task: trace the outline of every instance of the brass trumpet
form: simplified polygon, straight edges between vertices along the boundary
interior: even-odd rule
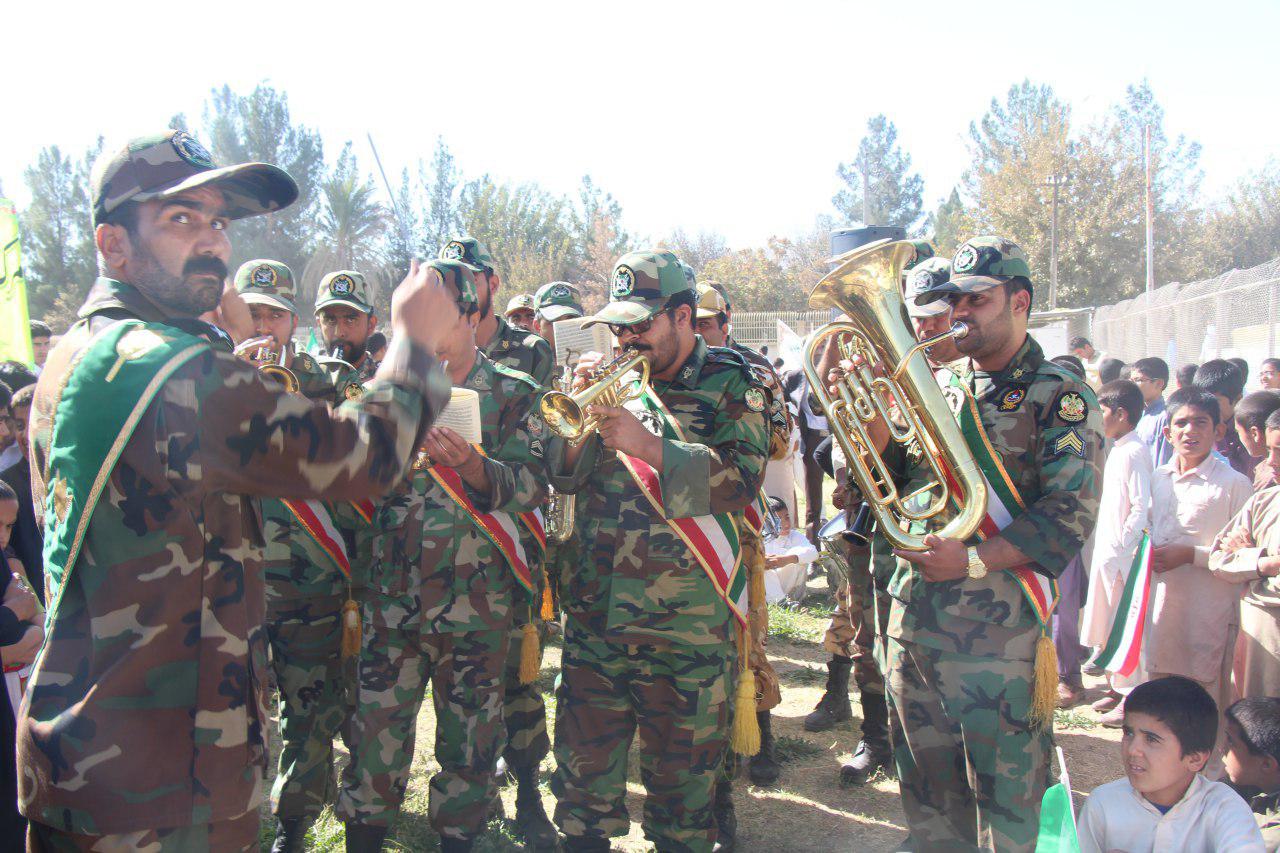
[[[252,360],[258,364],[258,370],[263,376],[271,378],[282,384],[289,393],[300,393],[300,381],[294,372],[279,362],[280,356],[273,350],[266,346],[257,348]]]
[[[599,427],[599,419],[587,412],[588,405],[597,404],[611,406],[620,406],[638,397],[649,384],[650,368],[647,356],[634,349],[627,349],[617,358],[595,371],[590,385],[574,394],[551,390],[542,397],[540,407],[541,417],[552,432],[576,447]],[[640,373],[639,381],[631,387],[624,387],[623,383],[629,373],[638,369]]]
[[[809,298],[812,308],[836,308],[849,316],[849,321],[832,323],[813,333],[806,342],[802,366],[812,393],[828,417],[832,434],[845,452],[852,475],[888,541],[900,550],[925,551],[924,537],[905,530],[910,522],[929,521],[947,512],[954,496],[959,509],[935,535],[966,540],[976,532],[987,510],[987,485],[927,362],[919,353],[947,337],[963,337],[969,330],[959,322],[949,332],[918,343],[911,329],[899,286],[903,266],[913,250],[908,242],[881,240],[842,256],[838,267],[817,283]],[[875,448],[867,427],[878,418],[887,425],[891,441],[906,446],[916,445],[931,475],[927,483],[907,494],[900,493],[881,454]],[[828,344],[838,347],[839,357],[856,365],[836,385],[837,393],[833,398],[826,377],[819,377],[817,362]],[[877,376],[872,368],[879,366],[884,374]]]

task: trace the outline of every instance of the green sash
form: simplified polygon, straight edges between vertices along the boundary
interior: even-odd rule
[[[100,331],[68,367],[63,387],[54,403],[54,417],[47,468],[43,473],[45,486],[45,534],[43,554],[46,574],[47,623],[54,623],[64,589],[79,556],[92,515],[115,466],[143,414],[169,377],[192,357],[210,348],[205,340],[163,324],[124,319]]]

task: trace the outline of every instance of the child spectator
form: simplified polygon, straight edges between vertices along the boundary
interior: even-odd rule
[[[1081,812],[1077,828],[1081,853],[1148,853],[1168,851],[1221,851],[1233,853],[1257,853],[1264,850],[1262,837],[1247,804],[1227,784],[1208,780],[1201,774],[1218,738],[1218,710],[1211,696],[1196,682],[1176,676],[1146,682],[1134,689],[1125,702],[1121,755],[1126,778],[1104,784],[1092,791]]]
[[[1258,377],[1261,388],[1267,390],[1280,390],[1280,359],[1276,358],[1268,358],[1263,360]]]
[[[1151,679],[1172,675],[1186,676],[1200,683],[1223,709],[1234,698],[1231,692],[1231,668],[1239,621],[1239,587],[1209,572],[1209,559],[1215,537],[1245,504],[1252,492],[1250,481],[1212,452],[1215,438],[1221,439],[1224,426],[1220,421],[1219,397],[1195,387],[1176,392],[1169,400],[1168,437],[1175,451],[1172,461],[1156,469],[1152,482],[1152,583],[1149,624],[1144,641],[1144,664]],[[1219,778],[1221,771],[1221,750],[1215,750],[1210,760],[1210,778]]]
[[[1154,467],[1162,465],[1169,461],[1173,451],[1164,435],[1167,418],[1164,394],[1168,384],[1169,368],[1164,360],[1156,357],[1138,359],[1130,368],[1130,379],[1141,391],[1144,403],[1142,416],[1137,425],[1137,433],[1149,449]]]
[[[804,535],[793,527],[788,507],[782,499],[770,496],[768,500],[769,506],[778,518],[779,524],[777,535],[765,541],[766,557],[765,588],[767,602],[775,603],[789,597],[798,600],[802,598],[810,564],[818,557],[817,550]]]
[[[30,334],[34,358],[34,366],[33,373],[37,376],[42,372],[51,344],[52,330],[46,323],[34,319],[30,324]]]
[[[1247,386],[1249,374],[1249,367],[1247,361],[1240,357],[1228,357],[1227,361],[1237,368],[1241,378],[1242,388]]]
[[[1143,393],[1135,383],[1120,379],[1103,387],[1098,398],[1103,418],[1104,434],[1113,444],[1106,460],[1090,570],[1088,596],[1082,620],[1081,640],[1085,645],[1100,648],[1105,645],[1113,624],[1128,574],[1144,533],[1150,526],[1151,481],[1153,474],[1151,455],[1136,429],[1143,412]],[[1130,676],[1107,675],[1110,688],[1105,696],[1093,703],[1094,709],[1104,713],[1103,725],[1118,727],[1122,721],[1121,700],[1131,689],[1147,679],[1140,665]]]
[[[1098,373],[1098,378],[1102,385],[1107,384],[1123,377],[1125,365],[1122,360],[1108,357],[1103,359],[1099,364]]]
[[[1217,398],[1220,411],[1219,420],[1225,427],[1225,432],[1217,438],[1216,449],[1234,469],[1252,480],[1254,469],[1254,460],[1244,448],[1234,427],[1234,409],[1243,395],[1244,381],[1238,369],[1230,362],[1224,359],[1215,359],[1204,363],[1196,370],[1194,385],[1210,392]]]
[[[20,450],[19,459],[13,466],[0,474],[0,479],[11,487],[17,496],[19,504],[19,515],[10,540],[10,547],[23,565],[35,594],[43,602],[43,542],[42,529],[35,518],[31,486],[27,433],[30,409],[34,393],[34,386],[29,385],[20,389],[13,395],[11,408],[12,418],[11,422],[16,444]]]
[[[1265,436],[1266,422],[1270,415],[1280,408],[1280,392],[1265,390],[1248,394],[1235,408],[1235,426],[1238,437],[1245,450],[1253,459],[1255,464],[1253,482],[1255,490],[1272,484],[1275,470],[1268,459]]]
[[[7,484],[0,482],[0,551],[5,553],[5,567],[0,570],[0,656],[6,672],[6,687],[10,687],[9,670],[32,663],[43,639],[43,632],[36,623],[38,611],[35,597],[14,579],[23,570],[18,561],[8,556],[9,538],[18,514],[18,500]],[[7,688],[0,697],[0,821],[0,849],[25,850],[26,823],[17,809],[16,717],[20,692]]]
[[[0,473],[16,463],[22,452],[16,443],[16,437],[13,426],[12,409],[12,390],[7,385],[0,381]]]
[[[1225,713],[1227,751],[1225,757],[1225,767],[1231,783],[1237,790],[1258,791],[1249,800],[1266,849],[1270,853],[1280,849],[1280,697],[1256,697],[1241,700],[1232,705]]]
[[[1178,369],[1176,376],[1178,386],[1178,390],[1194,385],[1194,376],[1199,366],[1195,364],[1187,364]]]

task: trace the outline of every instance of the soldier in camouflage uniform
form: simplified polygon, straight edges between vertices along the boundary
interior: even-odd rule
[[[346,719],[348,678],[354,671],[341,665],[342,611],[351,594],[350,582],[282,500],[264,497],[261,502],[265,548],[263,563],[267,604],[267,641],[279,696],[281,751],[270,798],[277,823],[273,853],[300,852],[307,829],[334,795],[332,780],[333,738]],[[234,279],[236,289],[248,306],[255,325],[255,337],[237,347],[237,351],[252,362],[282,365],[294,374],[305,397],[337,406],[348,397],[357,398],[361,388],[354,369],[339,361],[343,368],[335,375],[321,368],[310,354],[292,352],[292,338],[297,326],[296,289],[291,270],[281,262],[263,259],[243,263]],[[336,505],[314,504],[313,510],[337,519]]]
[[[538,387],[528,376],[495,363],[476,350],[474,332],[479,316],[471,268],[457,261],[429,261],[455,293],[464,315],[436,350],[456,386],[477,391],[483,430],[483,454],[446,427],[431,429],[412,474],[378,508],[362,648],[355,729],[358,747],[353,762],[346,769],[336,811],[346,821],[348,850],[378,850],[403,801],[413,755],[417,715],[429,684],[436,714],[435,758],[441,767],[430,782],[429,814],[444,851],[469,851],[485,824],[495,784],[493,770],[503,733],[504,666],[513,625],[526,622],[534,594],[518,584],[509,554],[496,545],[504,539],[483,531],[477,519],[501,517],[515,525],[515,514],[534,510],[546,496],[536,406]]]
[[[542,285],[535,294],[534,299],[535,314],[534,331],[548,342],[554,355],[556,350],[554,325],[562,319],[580,319],[584,314],[579,287],[568,282],[557,281]],[[552,380],[560,379],[558,375],[553,374]],[[564,368],[563,364],[556,364],[557,369]]]
[[[534,326],[535,320],[535,307],[534,296],[529,294],[518,294],[510,299],[503,315],[513,327],[529,332],[535,332]]]
[[[556,724],[555,818],[570,851],[606,851],[611,837],[626,834],[629,824],[625,802],[628,749],[638,734],[646,798],[642,826],[659,851],[710,851],[717,840],[712,801],[727,745],[736,668],[736,619],[707,574],[719,563],[704,562],[673,530],[674,524],[741,523],[741,515],[758,494],[769,445],[765,395],[751,369],[735,354],[708,346],[693,332],[695,291],[686,284],[679,261],[667,250],[625,254],[614,268],[610,303],[592,320],[611,324],[621,346],[637,348],[650,358],[653,393],[680,428],[676,431],[651,404],[633,403],[630,408],[595,406],[602,426],[576,448],[556,436],[549,441],[547,459],[553,488],[577,496],[579,559],[561,581],[561,600],[566,622]],[[627,453],[638,470],[653,470],[661,495],[645,494],[618,454]],[[588,372],[593,361],[584,359],[577,369]]]
[[[378,328],[378,319],[372,304],[372,291],[364,275],[354,270],[340,270],[325,274],[318,287],[315,312],[324,345],[324,352],[317,357],[322,367],[332,373],[342,373],[354,367],[359,383],[366,383],[375,373],[379,365],[367,349],[369,338]]]
[[[1021,249],[1003,237],[977,237],[963,244],[954,257],[951,280],[916,297],[919,303],[946,297],[952,307],[950,320],[968,323],[971,332],[955,343],[970,369],[943,376],[945,395],[956,409],[964,404],[963,384],[976,399],[981,423],[1025,509],[1010,506],[1011,521],[982,543],[929,536],[925,552],[903,552],[887,589],[892,599],[887,633],[888,687],[902,800],[914,844],[920,849],[1034,850],[1040,802],[1048,780],[1052,722],[1038,728],[1031,720],[1034,659],[1044,628],[1009,570],[1024,566],[1050,578],[1062,571],[1093,529],[1097,512],[1101,439],[1100,414],[1092,391],[1073,375],[1046,360],[1039,345],[1025,332],[1032,299],[1029,268]],[[992,488],[987,506],[1007,505]]]
[[[33,490],[50,549],[48,633],[17,725],[20,800],[36,850],[141,849],[152,851],[258,850],[258,823],[268,759],[262,541],[252,497],[282,496],[338,500],[385,493],[404,475],[417,443],[447,398],[448,383],[427,348],[455,310],[444,289],[415,267],[400,288],[393,317],[397,343],[363,399],[337,409],[280,392],[196,317],[223,303],[230,319],[239,299],[225,295],[228,221],[285,207],[297,197],[297,187],[285,172],[262,163],[216,168],[204,147],[182,130],[138,138],[99,159],[91,183],[95,238],[104,275],[92,286],[77,323],[49,355],[32,407]],[[95,504],[91,491],[86,482],[103,484]]]

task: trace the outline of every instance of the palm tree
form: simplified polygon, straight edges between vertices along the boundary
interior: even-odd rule
[[[390,223],[386,207],[374,198],[375,190],[371,177],[360,172],[350,141],[344,147],[333,170],[320,184],[320,201],[316,227],[316,246],[302,276],[304,292],[314,295],[320,280],[327,273],[339,269],[350,269],[362,272],[371,283],[378,283],[384,266],[383,247],[385,233]],[[378,292],[374,296],[389,304],[389,294]]]

